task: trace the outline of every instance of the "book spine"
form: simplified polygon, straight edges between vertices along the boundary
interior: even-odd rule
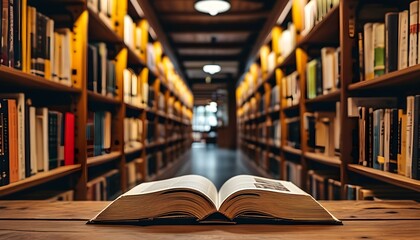
[[[410,3],[410,8],[409,6],[410,12],[410,17],[409,21],[410,25],[410,29],[409,34],[410,32],[409,39],[409,66],[413,66],[417,64],[417,57],[418,49],[417,51],[418,40],[417,42],[418,34],[418,1],[414,1]]]
[[[14,30],[15,26],[14,19],[14,0],[9,0],[9,11],[8,16],[9,14],[8,24],[9,22],[8,31],[8,50],[7,55],[8,53],[8,59],[7,66],[10,67],[14,67]]]
[[[14,0],[14,52],[14,68],[21,70],[23,66],[22,65],[22,57],[23,59],[22,52],[22,7],[21,0]]]
[[[10,181],[8,182],[13,183],[19,181],[19,168],[18,145],[18,136],[17,109],[16,100],[14,99],[8,99],[8,112],[9,120],[8,118],[9,125],[8,123],[9,143],[9,177]]]
[[[24,108],[25,114],[24,124],[25,132],[25,176],[26,178],[31,176],[31,167],[32,169],[31,162],[31,157],[32,159],[31,152],[31,148],[33,148],[33,146],[31,146],[31,141],[30,116],[30,112],[31,100],[29,99],[25,99],[25,110]]]
[[[48,117],[48,146],[49,160],[48,158],[49,164],[49,170],[54,169],[58,167],[58,154],[57,149],[58,151],[57,126],[57,113],[53,112],[49,112]]]
[[[412,156],[413,150],[412,152],[413,146],[413,132],[414,118],[413,114],[414,102],[414,96],[408,96],[407,99],[407,125],[406,134],[407,138],[406,143],[406,168],[405,172],[407,177],[412,178]]]
[[[366,158],[368,162],[367,161],[367,166],[369,167],[373,167],[373,109],[371,108],[368,109],[367,118],[368,116],[367,124],[368,124],[366,136],[367,143],[366,144],[366,154],[367,154]]]
[[[64,153],[65,151],[64,157],[64,161],[66,166],[69,165],[74,165],[74,134],[75,122],[75,118],[74,114],[70,113],[66,113],[65,115],[65,119],[64,130],[65,128],[64,134],[65,138],[64,143]]]
[[[373,26],[373,36],[374,42],[373,40],[374,56],[374,76],[377,77],[384,74],[385,72],[385,25],[382,23],[374,23]]]
[[[363,47],[364,51],[364,80],[368,80],[373,78],[374,76],[374,57],[373,36],[373,24],[371,23],[366,23],[364,26],[364,31],[363,35],[364,45]]]
[[[321,59],[317,59],[316,66],[316,96],[322,95],[323,93],[323,80],[322,71],[322,67],[323,61],[322,63]]]
[[[0,57],[0,64],[8,66],[8,45],[9,41],[8,40],[9,32],[8,28],[9,28],[9,0],[2,0],[2,4],[1,9],[2,13],[0,14],[2,15],[1,22],[1,45],[0,52],[1,50]]]
[[[10,180],[9,173],[9,117],[8,104],[7,100],[4,99],[0,101],[0,107],[2,118],[2,150],[1,168],[0,171],[2,183],[2,185],[6,185],[9,184]]]
[[[409,26],[408,19],[408,10],[405,10],[399,13],[399,29],[398,52],[399,56],[398,57],[398,70],[404,69],[404,68],[408,67],[408,31],[409,33],[408,26]]]
[[[413,132],[412,163],[412,178],[415,179],[420,180],[420,138],[420,95],[416,95],[418,96],[415,96],[413,112]]]
[[[386,59],[385,72],[387,73],[392,72],[398,70],[398,39],[399,13],[387,13],[385,17],[385,27],[386,31],[385,40],[385,45]]]
[[[38,54],[37,47],[37,21],[37,14],[36,9],[32,7],[28,7],[30,13],[29,20],[31,26],[30,28],[31,30],[30,35],[30,39],[31,45],[30,43],[31,55],[31,65],[30,70],[31,74],[36,74],[37,62],[37,52]]]
[[[398,172],[398,165],[397,161],[398,149],[398,109],[392,109],[390,113],[390,142],[389,149],[390,147],[389,154],[389,172],[396,173]]]

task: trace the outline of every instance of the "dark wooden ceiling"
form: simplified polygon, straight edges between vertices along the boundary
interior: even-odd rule
[[[151,25],[160,26],[159,32],[164,32],[166,43],[171,49],[171,53],[176,60],[178,68],[188,84],[193,88],[194,84],[203,83],[208,75],[201,69],[205,64],[216,63],[222,67],[222,71],[212,76],[212,83],[226,83],[230,81],[236,82],[243,73],[249,62],[251,57],[256,54],[255,45],[261,43],[261,39],[265,37],[277,19],[279,14],[274,12],[279,11],[279,2],[286,2],[286,0],[231,0],[231,8],[228,12],[212,16],[198,12],[194,8],[194,0],[148,0],[146,4],[154,13],[154,17],[157,23]]]

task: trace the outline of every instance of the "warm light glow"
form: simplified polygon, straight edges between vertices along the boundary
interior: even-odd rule
[[[205,81],[207,84],[211,83],[211,77],[209,76],[208,75],[205,79]]]
[[[221,13],[225,12],[229,10],[231,6],[229,2],[225,0],[199,0],[198,2],[197,0],[194,6],[194,7],[197,11],[210,14],[212,16],[214,16],[220,13]]]
[[[203,66],[203,71],[212,75],[221,71],[221,69],[220,65],[214,64],[210,64]]]

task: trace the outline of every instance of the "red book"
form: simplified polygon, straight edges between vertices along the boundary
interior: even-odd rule
[[[74,114],[70,113],[65,113],[65,121],[64,132],[65,136],[64,141],[64,162],[66,166],[69,165],[73,165],[74,163],[74,136],[75,122],[75,118]]]

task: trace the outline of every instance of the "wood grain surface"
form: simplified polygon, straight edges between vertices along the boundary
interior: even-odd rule
[[[420,225],[420,204],[412,201],[321,201],[322,205],[343,222],[343,226],[327,225],[193,225],[138,226],[122,225],[87,225],[86,221],[94,216],[110,202],[58,202],[36,201],[0,201],[0,239],[105,239],[240,239],[327,239],[419,239],[418,229]]]

